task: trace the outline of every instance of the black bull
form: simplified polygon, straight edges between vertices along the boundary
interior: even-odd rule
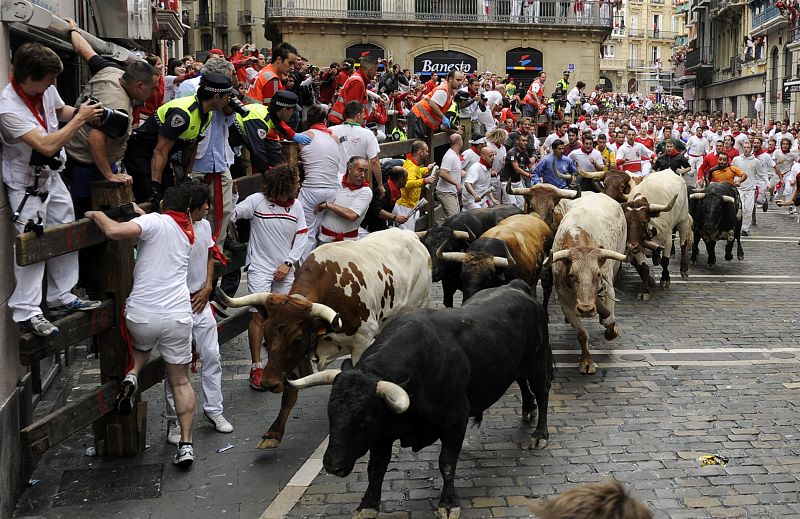
[[[479,423],[485,410],[501,398],[515,380],[521,389],[523,419],[528,420],[538,411],[538,422],[530,441],[532,448],[546,446],[548,396],[555,370],[543,307],[530,295],[530,288],[523,280],[514,280],[509,285],[480,291],[460,309],[423,309],[398,318],[387,325],[355,367],[344,371],[328,370],[288,383],[300,388],[329,383],[333,384],[328,405],[330,440],[323,461],[327,472],[343,477],[350,473],[358,459],[369,451],[368,487],[359,507],[359,517],[375,517],[381,501],[381,486],[391,457],[392,443],[399,438],[401,445],[417,451],[441,440],[439,467],[444,481],[439,506],[439,517],[457,517],[460,510],[454,483],[456,467],[469,418],[473,417]]]
[[[520,209],[513,205],[504,204],[490,207],[461,212],[446,219],[440,224],[428,230],[422,240],[432,258],[432,278],[433,282],[441,281],[443,290],[443,304],[447,307],[453,307],[453,298],[456,291],[461,289],[461,263],[445,262],[437,258],[437,251],[441,247],[441,252],[463,252],[471,240],[453,237],[453,231],[462,231],[472,235],[472,239],[482,234],[508,216],[521,213]]]
[[[735,240],[737,244],[737,259],[741,261],[745,258],[741,242],[742,212],[740,197],[737,190],[731,183],[710,183],[702,192],[690,192],[689,210],[694,222],[694,242],[692,247],[691,262],[696,265],[700,238],[706,243],[708,269],[712,268],[716,262],[715,246],[717,240],[726,240],[725,251],[725,260],[730,262],[733,258],[732,251]]]

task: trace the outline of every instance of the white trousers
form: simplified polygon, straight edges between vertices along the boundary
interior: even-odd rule
[[[697,179],[697,172],[699,168],[703,161],[703,156],[696,157],[687,155],[688,162],[691,168],[691,172],[692,178]]]
[[[755,189],[746,189],[748,190],[738,189],[742,205],[742,231],[749,231],[752,223],[752,215],[755,202]]]
[[[413,215],[408,217],[410,218],[403,224],[398,226],[402,229],[407,229],[413,231],[415,231],[416,224],[418,212]],[[396,203],[392,213],[404,216],[408,216],[412,211],[412,209],[405,206]]]
[[[502,182],[503,187],[501,193],[502,197],[501,199],[502,203],[511,204],[515,205],[520,208],[524,210],[525,198],[519,195],[512,195],[507,193],[505,188],[506,182]],[[512,182],[511,185],[514,188],[523,188],[525,187],[522,181],[517,182]]]
[[[46,299],[48,306],[53,307],[70,303],[77,298],[70,292],[78,280],[78,252],[73,252],[30,265],[21,267],[14,263],[15,288],[8,302],[12,312],[12,317],[15,322],[22,322],[42,313],[41,306],[43,294],[42,286],[43,276],[47,273],[47,290]],[[45,228],[74,221],[75,217],[71,196],[59,174],[55,174],[52,178],[49,188],[49,194],[44,202],[37,196],[30,195],[27,200],[15,225],[16,234],[22,233],[28,219],[33,219],[35,223],[41,216],[42,224]],[[11,211],[15,211],[25,195],[25,190],[6,188]]]
[[[301,262],[304,261],[317,245],[317,237],[319,232],[319,228],[324,215],[324,211],[314,215],[314,208],[321,202],[334,200],[337,189],[333,188],[305,187],[300,188],[298,198],[303,208],[308,232],[307,245],[301,257]]]
[[[204,411],[212,417],[223,413],[223,400],[221,386],[222,368],[220,358],[217,325],[210,305],[206,305],[205,309],[198,314],[192,314],[193,319],[192,336],[199,359],[202,364],[200,374],[203,393]],[[174,403],[174,397],[169,384],[164,380],[165,398],[165,415],[167,419],[177,419]]]

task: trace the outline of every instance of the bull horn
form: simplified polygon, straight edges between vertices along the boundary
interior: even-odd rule
[[[578,168],[579,175],[584,178],[591,179],[603,179],[605,172],[601,171],[597,172],[598,171],[588,172],[580,168]]]
[[[321,303],[312,303],[312,307],[308,317],[315,318],[320,318],[326,321],[331,325],[331,329],[335,332],[341,331],[342,323],[340,315],[333,309]]]
[[[643,246],[648,249],[652,251],[657,251],[655,250],[663,249],[663,247],[656,243],[652,241],[648,240],[644,240],[642,243]]]
[[[553,170],[557,177],[558,177],[564,180],[569,180],[570,182],[573,178],[571,174],[565,174],[561,173],[555,165],[553,165]]]
[[[531,188],[520,188],[512,187],[510,180],[506,185],[506,193],[512,195],[518,195],[523,196],[531,194]]]
[[[623,262],[627,262],[627,256],[621,253],[607,249],[601,249],[601,257],[618,261]]]
[[[460,252],[443,252],[444,242],[437,250],[436,255],[438,259],[445,261],[463,263],[465,259],[466,253]]]
[[[572,199],[579,198],[581,194],[579,190],[574,190],[558,188],[557,187],[556,192],[557,196],[561,198]]]
[[[227,296],[224,291],[218,288],[217,293],[225,306],[232,307],[241,307],[255,305],[266,305],[268,299],[271,294],[267,292],[251,294],[245,296],[232,298]]]
[[[696,193],[692,193],[689,197],[690,199],[695,200],[699,200],[704,198],[706,194],[704,193],[706,192],[700,192]]]
[[[465,225],[466,231],[454,230],[452,232],[452,239],[459,239],[467,241],[475,241],[476,237],[473,231],[467,226]]]
[[[593,180],[593,185],[596,191],[602,194],[605,190],[605,186],[603,181],[599,180]]]
[[[425,238],[427,234],[427,231],[419,231],[415,233],[419,240],[421,240]]]
[[[509,258],[494,256],[493,259],[493,263],[496,268],[513,268],[517,265],[513,258],[509,257]]]
[[[294,380],[287,380],[286,383],[291,387],[298,390],[323,385],[330,385],[333,383],[334,379],[341,371],[340,369],[328,369]]]
[[[570,254],[570,253],[569,249],[563,249],[565,250],[561,250],[554,252],[556,253],[552,253],[552,258],[551,263],[555,264],[556,262],[568,259]]]
[[[662,212],[666,212],[670,211],[673,207],[676,201],[678,195],[676,193],[671,200],[667,205],[659,204],[649,204],[649,212],[654,215]]]
[[[400,385],[387,381],[380,381],[377,383],[376,394],[385,401],[390,410],[399,415],[409,409],[410,403],[410,398],[408,394]]]
[[[730,203],[735,203],[736,201],[734,197],[732,196],[727,195],[723,195],[722,198],[723,201]]]

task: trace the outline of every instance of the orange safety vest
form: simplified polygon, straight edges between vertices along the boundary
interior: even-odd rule
[[[535,97],[539,97],[539,101],[538,105],[541,106],[544,104],[544,93],[543,86],[539,82],[540,87],[538,92],[534,94],[532,86],[533,87],[534,83],[538,82],[538,78],[531,83],[531,84],[521,104],[527,104],[536,105],[535,101]]]
[[[444,106],[439,107],[443,114],[451,104],[453,96],[452,92],[449,92],[446,84],[437,86],[431,93],[431,97],[425,96],[417,103],[413,106],[412,110],[416,117],[421,119],[431,130],[436,130],[442,122],[442,118],[435,115],[431,107],[431,103],[437,104],[432,101],[432,96],[439,90],[444,90],[447,96]]]
[[[352,81],[357,81],[363,84],[365,93],[364,98],[357,100],[366,106],[367,105],[366,88],[366,84],[363,77],[359,71],[356,71],[347,78],[339,93],[335,102],[329,112],[328,116],[331,121],[336,124],[340,124],[345,120],[344,116],[345,106],[349,100],[345,100],[343,93]]]
[[[272,81],[277,81],[277,86],[274,93],[284,89],[283,85],[279,77],[270,63],[260,71],[253,84],[245,96],[243,100],[246,104],[262,104],[268,106],[271,102],[272,97],[266,98],[264,96],[265,87]]]

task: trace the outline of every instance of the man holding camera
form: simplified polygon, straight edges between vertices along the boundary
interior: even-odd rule
[[[135,101],[145,102],[154,92],[158,83],[158,74],[155,68],[147,62],[134,62],[124,69],[114,62],[98,55],[76,29],[77,25],[69,19],[71,27],[69,35],[74,49],[88,64],[92,77],[85,86],[81,98],[100,102],[107,110],[100,125],[82,127],[71,141],[67,143],[66,150],[71,163],[72,180],[70,188],[76,213],[81,215],[91,208],[90,183],[101,180],[123,183],[131,183],[133,178],[121,171],[121,164],[132,129],[133,105]]]
[[[56,52],[37,43],[24,43],[16,52],[13,59],[14,75],[0,94],[0,140],[2,144],[2,173],[10,205],[15,211],[12,218],[17,233],[31,231],[41,232],[44,228],[73,221],[75,217],[70,195],[59,174],[66,159],[63,147],[85,124],[96,122],[103,112],[101,104],[84,103],[78,108],[66,106],[55,87],[55,80],[64,68]],[[47,302],[51,309],[59,313],[77,310],[85,311],[97,308],[101,302],[81,299],[70,293],[78,279],[78,254],[74,252],[24,267],[14,264],[16,287],[8,303],[13,319],[25,329],[39,336],[48,336],[58,332],[58,328],[44,317],[41,309],[43,276],[47,268]],[[59,121],[67,123],[59,130]]]

